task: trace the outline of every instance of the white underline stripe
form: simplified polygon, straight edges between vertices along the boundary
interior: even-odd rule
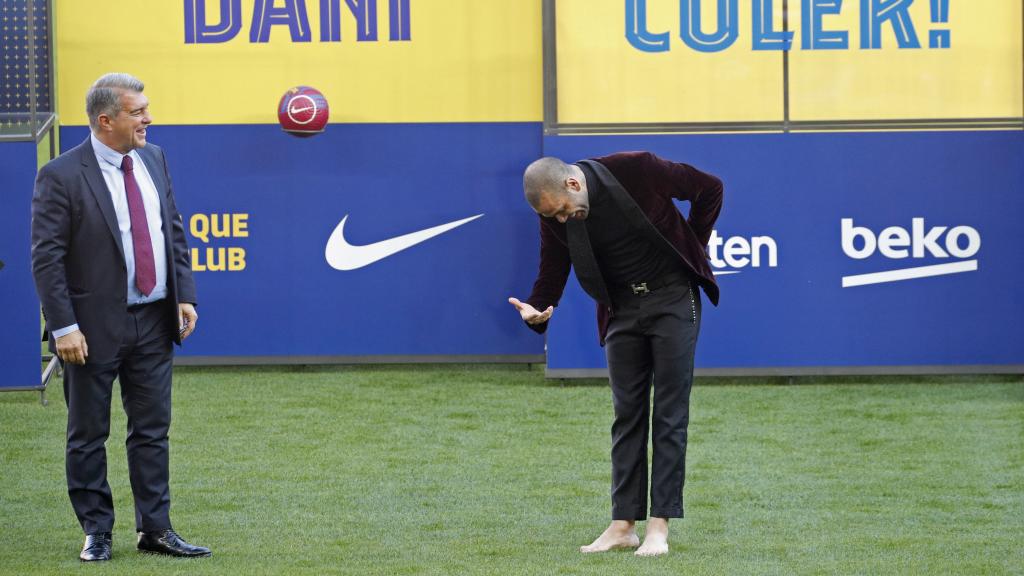
[[[724,275],[737,274],[741,272],[741,271],[736,270],[738,271],[713,271],[713,275],[717,276]]]
[[[978,260],[965,261],[910,268],[842,277],[842,288],[898,281],[935,276],[974,271],[978,270]]]

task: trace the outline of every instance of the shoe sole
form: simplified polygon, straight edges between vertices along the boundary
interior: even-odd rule
[[[179,555],[167,553],[166,552],[154,551],[143,549],[137,549],[139,553],[152,555],[157,556],[161,556],[175,558],[203,558],[212,556],[212,551],[200,554],[190,555]]]

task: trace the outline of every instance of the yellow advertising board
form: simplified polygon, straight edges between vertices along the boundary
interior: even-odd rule
[[[276,107],[284,91],[293,86],[309,85],[323,92],[331,106],[332,123],[481,122],[540,121],[542,117],[541,8],[537,0],[447,0],[443,3],[408,0],[168,0],[140,2],[135,0],[63,0],[55,3],[57,70],[61,122],[66,125],[85,125],[84,94],[91,82],[108,71],[130,72],[145,82],[155,120],[165,124],[252,124],[276,122]]]
[[[1022,117],[1022,3],[1018,0],[992,0],[952,3],[948,24],[932,23],[932,2],[918,0],[907,7],[908,21],[914,23],[920,48],[900,48],[895,32],[885,24],[881,28],[881,49],[861,49],[859,3],[847,0],[841,13],[828,17],[827,25],[834,30],[849,30],[849,48],[844,50],[793,50],[790,55],[790,107],[792,120],[960,119]],[[949,48],[929,48],[928,40],[932,31],[948,30]]]
[[[932,0],[557,0],[555,18],[557,65],[557,124],[620,124],[731,123],[921,119],[936,120],[1022,118],[1024,111],[1021,0],[986,0],[972,3]]]
[[[698,52],[683,46],[676,33],[680,23],[679,0],[628,4],[623,0],[558,0],[556,6],[558,123],[636,123],[748,121],[783,120],[782,56],[776,52],[751,52],[750,37],[741,38],[732,49],[713,53]],[[655,52],[641,50],[627,39],[627,20],[631,17],[641,21],[636,25],[650,29],[653,36],[668,33],[670,50]],[[741,11],[738,16],[744,27],[749,29],[751,14]],[[716,5],[710,5],[704,15],[713,21],[717,17]],[[646,19],[635,13],[645,7]]]

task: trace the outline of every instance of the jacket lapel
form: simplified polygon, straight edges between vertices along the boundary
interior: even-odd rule
[[[91,140],[87,137],[83,145],[80,149],[80,159],[84,169],[83,173],[88,186],[96,201],[123,258],[124,258],[124,249],[111,194],[107,187],[97,162],[95,152],[91,144]]]
[[[167,198],[169,187],[161,162],[153,148],[148,145],[136,150],[144,164],[156,189],[158,198],[160,203],[161,227],[165,240],[165,255],[167,263],[167,284],[169,290],[176,290],[175,275],[171,273],[174,269],[174,251],[173,242],[169,239],[173,238],[171,216],[167,202]]]
[[[580,220],[570,219],[565,223],[568,246],[573,267],[575,268],[577,279],[584,291],[597,301],[606,305],[611,305],[611,299],[589,240],[589,234],[585,222]]]
[[[169,223],[166,201],[166,197],[168,188],[168,184],[164,176],[164,172],[158,164],[158,160],[150,148],[147,146],[136,150],[142,159],[157,191],[161,209],[161,214],[165,235],[168,235],[167,227]]]

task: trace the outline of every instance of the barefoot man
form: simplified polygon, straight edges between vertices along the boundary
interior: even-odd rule
[[[538,276],[528,300],[508,299],[531,329],[543,334],[561,296],[572,266],[583,289],[596,301],[600,343],[605,346],[613,400],[611,524],[596,540],[580,549],[585,553],[637,547],[636,555],[650,556],[668,553],[668,519],[682,517],[687,429],[694,354],[701,319],[700,287],[716,306],[719,293],[705,250],[722,205],[723,188],[720,179],[685,164],[668,161],[646,152],[628,152],[567,164],[551,156],[534,161],[524,172],[525,199],[540,217],[541,257]],[[651,510],[642,547],[634,523],[648,519],[648,498]],[[647,442],[652,427],[653,457],[650,486],[648,482]],[[690,201],[690,217],[682,216],[672,199]],[[653,418],[649,396],[654,387]]]

